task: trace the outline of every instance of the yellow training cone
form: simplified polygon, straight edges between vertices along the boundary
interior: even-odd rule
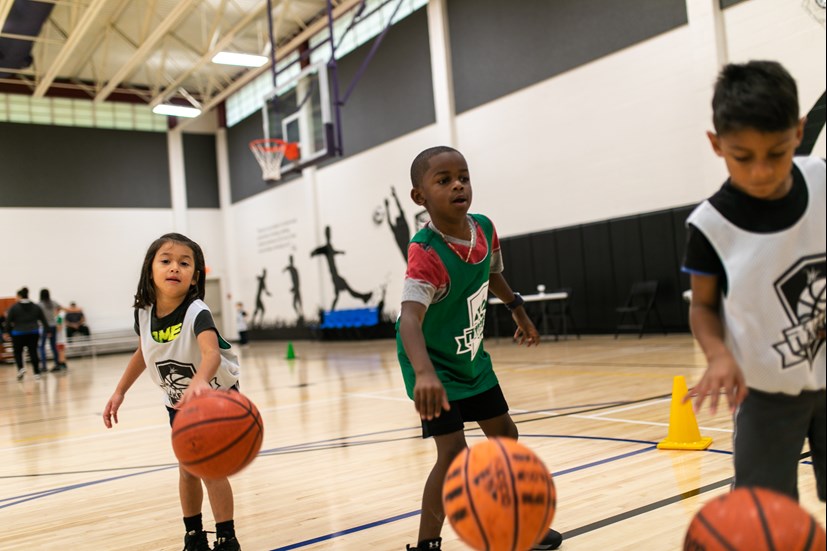
[[[658,443],[657,448],[662,449],[689,450],[704,450],[712,444],[712,437],[701,437],[691,402],[683,403],[683,399],[689,391],[684,376],[674,376],[670,411],[670,418],[667,438]]]

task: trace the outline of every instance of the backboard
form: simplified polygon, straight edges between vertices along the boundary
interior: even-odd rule
[[[282,174],[299,171],[306,167],[336,154],[333,114],[328,79],[328,68],[323,62],[305,67],[299,75],[284,84],[277,87],[274,93],[267,97],[263,109],[264,137],[272,139],[277,139],[299,144],[299,157],[292,161],[286,157],[282,160],[281,169]]]

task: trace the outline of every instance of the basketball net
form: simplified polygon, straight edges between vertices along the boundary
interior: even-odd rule
[[[267,181],[277,181],[281,179],[281,163],[290,145],[295,146],[295,144],[289,144],[283,140],[268,138],[252,140],[249,146],[262,170],[263,179]]]

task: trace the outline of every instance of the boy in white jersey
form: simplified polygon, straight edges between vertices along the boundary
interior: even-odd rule
[[[397,324],[397,352],[407,392],[421,418],[423,438],[433,437],[437,450],[437,459],[424,487],[417,546],[406,546],[409,551],[441,550],[441,531],[445,516],[442,501],[442,485],[450,463],[467,446],[463,429],[465,421],[476,421],[487,437],[518,437],[518,430],[508,411],[508,406],[482,341],[488,290],[505,302],[517,326],[514,340],[528,346],[539,343],[539,334],[526,313],[520,295],[513,292],[503,276],[499,242],[492,222],[485,216],[468,213],[473,196],[467,162],[461,153],[453,148],[441,146],[427,149],[416,157],[411,166],[412,200],[428,211],[430,222],[414,236],[408,248],[408,264],[402,296],[401,312]],[[550,530],[534,550],[557,550],[563,540],[560,533]]]
[[[696,208],[687,220],[689,231],[684,271],[691,273],[692,299],[689,324],[707,359],[709,368],[685,399],[695,398],[699,410],[708,395],[713,414],[722,391],[734,413],[734,486],[764,486],[798,499],[797,480],[798,466],[805,439],[809,441],[819,500],[825,501],[825,462],[827,458],[827,429],[825,399],[825,262],[827,247],[825,217],[825,161],[814,157],[793,157],[801,141],[805,119],[800,119],[796,83],[780,64],[764,60],[724,66],[718,77],[712,102],[715,133],[707,133],[714,152],[724,159],[730,177],[718,192]]]

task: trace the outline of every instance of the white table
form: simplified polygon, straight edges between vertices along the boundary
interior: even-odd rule
[[[528,295],[521,295],[525,303],[541,302],[542,335],[548,334],[548,314],[546,304],[549,301],[567,301],[569,297],[568,292],[553,292],[547,293],[546,292]],[[501,305],[505,304],[499,298],[495,297],[488,298],[488,304],[492,306]],[[564,314],[562,317],[563,331],[564,338],[567,338],[567,318]],[[497,316],[493,315],[495,338],[499,337]],[[555,330],[555,341],[560,337]],[[565,312],[565,303],[561,311]]]

